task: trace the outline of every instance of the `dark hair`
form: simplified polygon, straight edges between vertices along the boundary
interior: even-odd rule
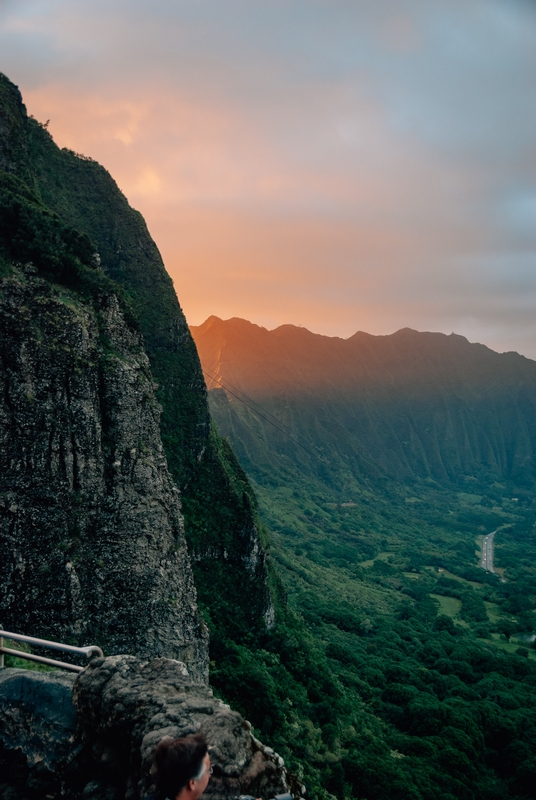
[[[157,747],[154,755],[153,768],[156,774],[155,781],[158,798],[169,798],[173,800],[188,783],[192,779],[196,778],[201,770],[204,758],[208,750],[207,742],[201,734],[194,734],[183,738],[173,739],[169,738],[163,739]]]

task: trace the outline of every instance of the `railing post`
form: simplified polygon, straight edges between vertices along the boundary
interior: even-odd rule
[[[0,634],[0,668],[4,668],[4,653],[2,652],[1,651],[4,645],[4,640],[2,636]],[[0,627],[0,633],[2,629],[2,628],[1,624]]]

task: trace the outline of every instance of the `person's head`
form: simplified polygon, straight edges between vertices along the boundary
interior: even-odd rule
[[[191,800],[195,800],[200,796],[207,786],[211,770],[207,744],[204,738],[199,733],[182,738],[174,739],[168,738],[163,740],[156,749],[154,757],[154,768],[156,775],[156,787],[160,796],[175,800],[185,789],[185,795]]]

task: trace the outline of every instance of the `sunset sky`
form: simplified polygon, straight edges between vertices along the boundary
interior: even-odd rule
[[[289,322],[329,335],[349,336],[359,329],[382,335],[402,327],[458,333],[502,351],[513,349],[536,359],[536,3],[517,0],[87,0],[0,0],[0,70],[21,88],[29,113],[45,122],[58,144],[95,158],[110,171],[133,206],[142,212],[163,256],[190,324],[200,324],[208,316],[240,316],[270,328]]]

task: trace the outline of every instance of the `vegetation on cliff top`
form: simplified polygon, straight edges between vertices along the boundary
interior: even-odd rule
[[[88,236],[63,224],[59,216],[46,207],[28,187],[13,175],[0,171],[0,269],[2,275],[10,274],[13,265],[32,265],[43,278],[72,290],[98,308],[104,297],[114,294],[118,297],[129,324],[137,330],[138,325],[129,300],[123,288],[105,275],[99,265],[98,256]]]

